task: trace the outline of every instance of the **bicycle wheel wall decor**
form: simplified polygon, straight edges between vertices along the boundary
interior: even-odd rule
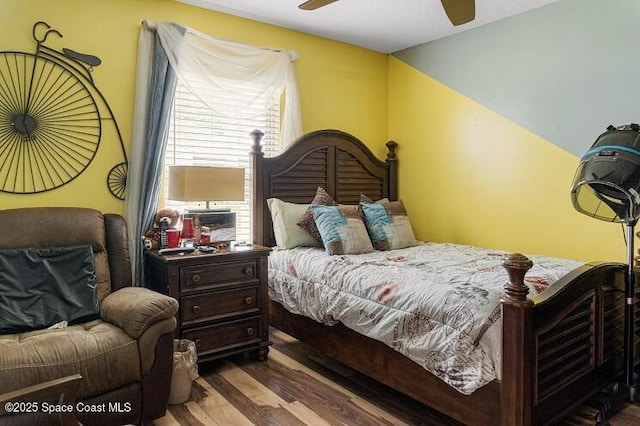
[[[0,191],[17,194],[29,194],[47,191],[60,187],[78,177],[94,159],[103,135],[102,126],[104,118],[115,128],[124,160],[113,167],[107,177],[108,190],[117,198],[124,199],[127,168],[127,160],[121,135],[116,121],[108,104],[94,83],[91,74],[93,67],[101,63],[100,59],[91,55],[82,54],[66,48],[59,52],[44,45],[49,34],[62,35],[44,22],[37,22],[33,28],[33,37],[37,44],[35,53],[6,51],[0,53]],[[106,112],[101,114],[98,98]]]
[[[126,186],[126,181],[128,169],[128,165],[125,161],[114,166],[110,171],[107,177],[107,185],[111,193],[117,198],[124,199],[124,197]]]
[[[94,100],[84,84],[64,68],[45,58],[21,52],[0,52],[0,190],[15,193],[33,193],[46,191],[61,186],[77,177],[89,164],[95,155],[99,145],[101,134],[100,116]],[[28,70],[33,70],[33,82],[29,84],[31,77]]]

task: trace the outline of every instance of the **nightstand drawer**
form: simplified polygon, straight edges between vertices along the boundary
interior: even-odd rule
[[[183,337],[195,342],[198,353],[205,353],[209,350],[224,350],[225,347],[241,344],[245,344],[252,340],[259,341],[260,337],[259,333],[260,321],[260,317],[256,317],[247,319],[222,323],[210,326],[191,329],[183,331]]]
[[[213,265],[203,265],[183,267],[180,270],[181,280],[181,291],[189,291],[202,290],[208,287],[213,287],[222,284],[248,282],[256,280],[258,267],[255,260],[246,260],[248,261],[236,262],[220,263]]]
[[[219,291],[209,293],[183,297],[181,301],[181,319],[184,324],[218,318],[234,314],[250,313],[258,310],[259,286],[255,286],[236,289]]]

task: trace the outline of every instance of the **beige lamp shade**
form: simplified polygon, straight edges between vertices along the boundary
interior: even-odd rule
[[[194,166],[169,166],[169,199],[179,201],[244,201],[245,171],[243,168],[229,168]]]

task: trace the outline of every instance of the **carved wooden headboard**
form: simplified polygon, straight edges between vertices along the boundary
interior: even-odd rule
[[[378,159],[363,142],[350,134],[337,130],[320,130],[303,135],[291,144],[282,154],[269,158],[264,157],[260,143],[263,134],[259,131],[251,132],[254,140],[251,153],[252,181],[252,222],[254,243],[269,246],[275,246],[270,213],[266,202],[267,198],[278,198],[284,201],[295,203],[310,203],[314,197],[318,186],[323,186],[340,204],[358,204],[361,192],[375,200],[384,197],[397,201],[397,174],[396,143],[392,141],[387,142],[388,153],[385,161]]]

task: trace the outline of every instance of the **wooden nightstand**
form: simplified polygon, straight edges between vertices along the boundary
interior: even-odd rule
[[[145,266],[147,287],[176,298],[180,305],[176,318],[178,323],[175,333],[175,338],[194,340],[198,354],[198,361],[207,361],[246,351],[255,351],[259,360],[265,360],[269,349],[267,275],[269,248],[255,245],[235,247],[220,253],[201,253],[197,251],[191,254],[159,255],[156,249],[145,251]]]

